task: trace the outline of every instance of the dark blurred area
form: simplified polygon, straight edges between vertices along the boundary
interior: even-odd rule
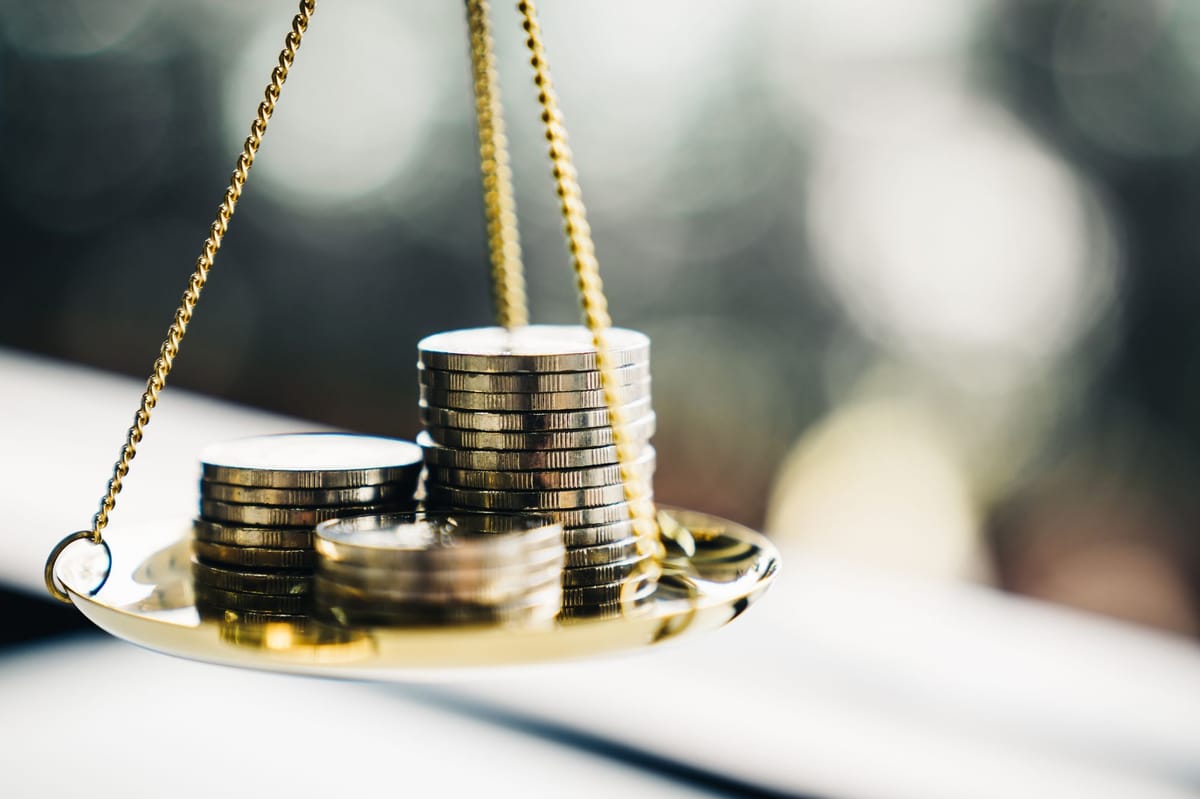
[[[1194,636],[1200,629],[1200,553],[1195,479],[1200,441],[1200,272],[1200,6],[1166,0],[824,2],[606,2],[545,4],[542,20],[616,322],[652,335],[660,499],[751,523],[812,551],[937,577],[989,580],[1011,590]],[[357,430],[410,437],[416,433],[415,341],[429,332],[491,323],[464,16],[458,3],[367,0],[319,7],[172,376],[171,385]],[[6,286],[0,297],[0,344],[144,378],[194,263],[293,10],[293,1],[184,3],[173,0],[0,1],[0,218]],[[516,13],[501,3],[495,19],[534,321],[569,322],[579,317]]]

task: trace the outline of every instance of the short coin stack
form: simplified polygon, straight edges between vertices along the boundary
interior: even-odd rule
[[[314,561],[313,528],[322,521],[357,514],[412,510],[421,467],[421,450],[411,442],[363,435],[311,433],[254,437],[213,445],[202,453],[200,513],[194,524],[193,574],[198,607],[203,611],[246,619],[303,616],[309,611]]]
[[[341,519],[320,524],[315,531],[316,562],[315,593],[317,613],[344,625],[374,624],[406,626],[515,623],[523,625],[552,622],[559,610],[562,592],[560,580],[564,559],[561,527],[545,517],[459,514],[387,514]]]
[[[655,588],[645,566],[651,546],[634,534],[590,333],[583,327],[538,325],[508,331],[500,327],[460,330],[430,336],[419,342],[420,409],[425,430],[417,439],[425,451],[425,499],[427,508],[501,513],[528,512],[546,515],[563,525],[567,564],[562,576],[564,615],[599,615],[646,596]],[[649,338],[638,332],[616,328],[609,330],[609,344],[621,390],[628,431],[641,453],[634,467],[643,480],[650,481],[656,455],[648,443],[656,424],[650,401]]]

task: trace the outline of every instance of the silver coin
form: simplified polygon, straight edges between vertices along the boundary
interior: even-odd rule
[[[618,453],[616,447],[610,446],[570,450],[540,450],[514,451],[457,449],[438,445],[424,430],[416,439],[424,450],[426,464],[438,467],[474,470],[515,471],[541,471],[563,469],[590,468],[618,463]]]
[[[559,523],[565,528],[591,526],[631,520],[628,504],[621,502],[599,507],[562,510],[539,510],[538,513]],[[439,503],[436,499],[431,506],[451,510],[462,510],[463,508],[447,507],[445,503]],[[493,511],[472,508],[471,510],[482,513],[489,513]]]
[[[197,605],[204,604],[220,608],[261,613],[275,613],[289,615],[304,615],[312,605],[307,595],[282,596],[237,592],[220,589],[197,583],[194,588]]]
[[[410,480],[366,486],[324,489],[247,487],[202,480],[200,488],[202,498],[236,504],[253,504],[273,506],[312,507],[338,506],[350,504],[407,503],[415,505],[414,495],[420,472],[414,469]]]
[[[657,586],[656,578],[649,576],[641,576],[610,584],[593,586],[563,588],[562,604],[564,608],[591,605],[611,604],[617,602],[634,602],[645,599],[654,593]]]
[[[431,439],[440,445],[462,449],[512,450],[563,450],[592,448],[614,444],[614,430],[609,427],[564,431],[534,432],[495,432],[436,427],[429,427],[426,431]],[[642,448],[655,432],[656,416],[652,413],[638,419],[630,420],[626,425],[624,431],[629,440]]]
[[[652,594],[636,600],[625,602],[618,601],[561,608],[557,619],[562,623],[567,624],[610,619],[628,616],[632,616],[649,611],[653,605]]]
[[[290,626],[303,624],[308,621],[310,608],[306,607],[298,613],[284,613],[268,611],[251,611],[222,607],[216,604],[209,603],[197,596],[196,601],[196,609],[201,619],[207,619],[215,621],[222,625],[222,636],[230,635],[232,630],[243,630],[253,626],[286,624]]]
[[[565,552],[565,567],[569,569],[579,567],[604,565],[621,561],[651,552],[654,542],[643,540],[635,536],[630,536],[611,543],[571,548]]]
[[[409,570],[477,570],[556,557],[563,547],[561,527],[547,517],[500,514],[452,513],[448,514],[400,514],[349,518],[320,525],[315,531],[314,546],[324,565],[326,559],[351,565]]]
[[[423,425],[497,432],[532,432],[581,429],[608,426],[610,422],[608,408],[552,412],[507,412],[465,411],[422,404],[419,409]],[[622,406],[626,419],[635,419],[650,413],[652,409],[648,399]]]
[[[286,596],[306,594],[311,590],[312,573],[258,572],[224,568],[193,559],[192,564],[193,577],[197,584],[202,584],[212,588],[241,593],[253,593],[280,596]]]
[[[554,393],[604,389],[599,371],[534,373],[510,373],[446,371],[419,365],[418,372],[419,383],[430,388],[451,391],[497,393]],[[636,385],[650,380],[649,364],[643,363],[614,369],[615,386]]]
[[[556,491],[500,491],[477,489],[462,489],[426,483],[427,501],[452,507],[478,508],[484,510],[535,511],[533,512],[598,507],[625,501],[624,488],[621,484],[601,487]]]
[[[565,587],[576,587],[604,585],[623,581],[643,566],[648,556],[640,553],[624,560],[609,563],[568,568],[562,571],[562,582]]]
[[[325,588],[323,583],[316,587],[316,611],[342,625],[442,626],[450,625],[533,624],[552,622],[561,607],[561,586],[556,582],[543,591],[514,602],[488,604],[466,603],[429,603],[407,602],[385,603],[375,599],[359,600]]]
[[[477,489],[523,491],[579,489],[621,484],[620,468],[614,465],[584,469],[532,471],[523,472],[455,469],[435,467],[427,468],[426,482],[437,485]],[[649,481],[653,475],[655,461],[653,448],[645,447],[643,456],[634,463],[634,472],[642,480]]]
[[[196,540],[213,544],[240,547],[251,547],[273,549],[312,549],[312,530],[307,528],[281,528],[247,527],[228,525],[201,519],[195,519],[193,528]]]
[[[270,527],[312,527],[327,520],[349,516],[404,510],[409,503],[389,503],[370,505],[347,505],[331,507],[290,507],[237,504],[200,499],[200,515],[207,520],[246,526],[260,525]]]
[[[591,332],[581,326],[532,325],[511,331],[500,327],[466,329],[435,334],[418,341],[419,359],[425,365],[446,370],[490,372],[557,372],[597,370],[596,354]],[[645,362],[649,359],[650,339],[642,333],[622,328],[609,328],[605,335],[610,357],[615,367]]]
[[[563,534],[564,544],[568,550],[585,547],[609,544],[635,536],[632,521],[622,521],[613,523],[594,525],[583,525],[571,527],[564,527]]]
[[[497,579],[477,584],[433,581],[417,582],[394,580],[389,583],[372,582],[368,585],[350,582],[346,571],[335,573],[320,570],[315,577],[323,596],[364,602],[391,603],[419,603],[431,605],[452,604],[501,604],[519,601],[530,594],[534,594],[559,580],[562,568],[554,568],[516,578]]]
[[[203,478],[214,482],[253,487],[286,488],[343,488],[406,481],[420,468],[421,452],[412,442],[372,436],[330,433],[306,433],[260,436],[210,445],[201,454]]]
[[[500,392],[494,393],[449,391],[420,385],[420,401],[430,406],[466,411],[503,412],[557,412],[607,408],[607,401],[604,391],[591,390],[545,393],[526,393]],[[648,401],[651,396],[650,381],[645,381],[620,388],[617,392],[620,404],[626,405]]]
[[[194,553],[198,559],[211,563],[243,567],[273,569],[299,569],[312,568],[314,561],[314,552],[310,549],[287,549],[221,545],[198,540],[193,542]]]
[[[565,553],[562,547],[535,553],[530,553],[524,558],[501,564],[453,563],[432,565],[414,560],[407,569],[391,564],[382,567],[366,566],[318,558],[317,573],[330,581],[363,591],[385,591],[394,590],[417,591],[429,589],[446,590],[479,591],[491,586],[505,586],[518,590],[547,582],[564,567]]]

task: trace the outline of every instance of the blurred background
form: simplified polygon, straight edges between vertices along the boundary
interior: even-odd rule
[[[652,335],[660,498],[762,527],[792,548],[931,579],[974,581],[1191,637],[1200,633],[1200,316],[1200,5],[1169,0],[745,0],[545,2],[541,17],[616,323]],[[409,437],[416,433],[415,341],[430,332],[491,323],[469,64],[461,3],[359,0],[321,5],[293,70],[170,385],[356,430]],[[192,268],[292,13],[294,0],[48,0],[0,1],[0,229],[4,243],[0,345],[144,379]],[[579,318],[517,14],[500,2],[495,21],[534,321],[571,322]]]

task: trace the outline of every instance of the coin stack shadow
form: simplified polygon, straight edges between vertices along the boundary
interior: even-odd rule
[[[311,613],[314,563],[313,528],[322,521],[359,514],[413,510],[420,469],[419,450],[410,442],[367,436],[315,433],[256,437],[213,445],[203,452],[199,518],[195,519],[192,566],[197,607],[203,615],[254,621],[303,617]]]
[[[420,412],[425,431],[417,437],[425,456],[424,496],[427,508],[502,513],[529,512],[549,516],[564,527],[563,617],[615,614],[654,591],[653,571],[644,568],[652,546],[635,535],[590,334],[584,327],[536,325],[509,332],[501,328],[460,330],[430,336],[419,342]],[[627,423],[627,432],[641,452],[634,469],[648,484],[655,466],[655,452],[649,444],[656,423],[650,400],[649,337],[634,331],[614,328],[608,334]]]
[[[444,516],[432,514],[390,514],[339,519],[318,525],[313,536],[317,558],[315,595],[318,613],[346,625],[436,626],[552,623],[560,607],[564,553],[561,527],[545,518],[455,513]]]

